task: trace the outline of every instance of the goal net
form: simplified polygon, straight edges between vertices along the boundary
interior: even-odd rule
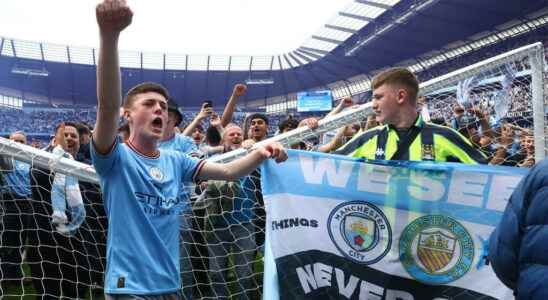
[[[102,299],[108,225],[95,172],[91,166],[0,138],[0,168],[2,191],[0,202],[0,298],[5,299],[63,298],[72,299]],[[543,77],[544,60],[542,44],[533,44],[490,59],[421,84],[421,113],[431,121],[451,126],[466,136],[489,157],[491,163],[501,165],[526,166],[545,157],[546,149],[545,138],[546,128]],[[181,276],[183,284],[183,296],[198,299],[217,299],[223,296],[242,298],[257,298],[261,294],[263,271],[263,249],[266,220],[261,194],[260,175],[256,172],[236,182],[211,181],[187,188],[192,191],[192,207],[181,214]],[[77,229],[62,233],[53,218],[52,191],[57,173],[78,178],[86,217]],[[301,128],[271,138],[288,145],[346,125],[362,121],[371,113],[371,104],[366,104],[320,121],[318,131]],[[229,161],[247,152],[239,150],[210,158],[214,161]],[[78,218],[77,209],[70,203],[66,203],[66,213],[68,225]]]
[[[542,45],[540,43],[518,49],[421,84],[420,110],[423,116],[432,122],[452,127],[470,140],[475,147],[486,155],[490,164],[520,167],[529,167],[544,157],[546,152],[545,135],[546,131],[545,118],[545,105],[543,80],[544,54]]]

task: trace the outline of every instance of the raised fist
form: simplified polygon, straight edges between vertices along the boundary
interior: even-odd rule
[[[311,117],[309,118],[304,119],[299,123],[298,127],[307,126],[311,129],[314,130],[318,128],[319,124],[317,119],[313,117]]]
[[[354,104],[352,98],[350,97],[346,97],[342,99],[341,102],[342,107],[344,107],[344,108],[352,106]]]
[[[233,94],[238,97],[243,95],[245,94],[247,90],[247,86],[244,84],[236,84],[234,87]]]
[[[101,33],[108,34],[119,34],[123,30],[130,24],[131,24],[133,13],[127,5],[125,0],[105,0],[96,6],[96,16],[97,20]]]

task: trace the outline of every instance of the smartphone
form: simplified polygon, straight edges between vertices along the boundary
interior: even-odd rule
[[[208,107],[212,107],[212,101],[208,100],[204,101],[205,106],[203,106],[207,108]]]

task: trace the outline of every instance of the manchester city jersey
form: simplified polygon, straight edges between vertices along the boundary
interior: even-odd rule
[[[192,157],[201,157],[202,155],[194,143],[192,139],[188,137],[181,134],[175,134],[171,139],[164,141],[158,142],[158,147],[161,149],[177,151],[188,155]],[[190,200],[189,197],[192,193],[193,187],[194,186],[183,183],[182,182],[180,194],[181,198],[185,200],[183,212],[187,214],[191,212]],[[184,225],[183,228],[187,228]]]
[[[105,293],[114,294],[126,294],[149,295],[175,292],[180,288],[179,255],[179,216],[182,205],[179,183],[192,181],[204,163],[181,153],[167,150],[160,150],[160,155],[155,158],[144,156],[128,145],[116,143],[112,151],[106,155],[100,155],[93,148],[92,155],[93,164],[99,176],[109,224],[107,243],[107,263],[105,285]]]
[[[175,134],[171,139],[164,141],[158,142],[158,147],[161,149],[165,149],[179,151],[188,155],[192,157],[197,157],[202,156],[192,139],[188,137],[181,134]]]

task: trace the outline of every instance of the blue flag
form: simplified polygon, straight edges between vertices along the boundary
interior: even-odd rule
[[[362,161],[345,157],[290,150],[288,161],[279,165],[269,161],[262,165],[262,187],[267,213],[267,247],[265,255],[265,299],[455,299],[513,299],[512,292],[499,281],[486,260],[488,238],[500,219],[511,194],[528,169],[504,167],[476,166],[453,163]]]

